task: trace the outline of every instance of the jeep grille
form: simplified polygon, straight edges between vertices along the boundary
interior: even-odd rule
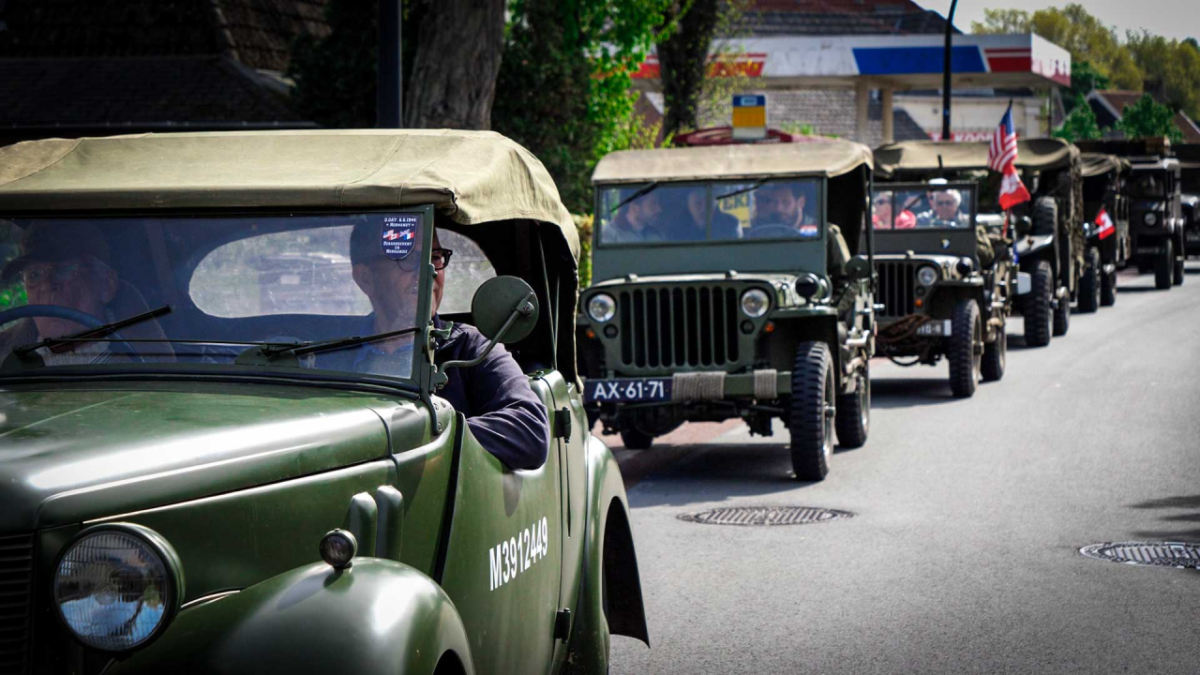
[[[737,361],[739,356],[738,331],[738,299],[735,289],[704,286],[686,286],[660,289],[637,289],[621,292],[618,300],[622,330],[620,347],[621,365],[628,367],[645,368],[695,366],[718,366]]]
[[[31,598],[33,582],[33,534],[0,536],[0,675],[24,675],[29,672],[29,647],[31,631]]]
[[[915,313],[914,294],[916,283],[916,272],[918,264],[906,261],[876,261],[876,267],[879,278],[879,295],[885,308],[880,316],[890,318],[899,318]]]

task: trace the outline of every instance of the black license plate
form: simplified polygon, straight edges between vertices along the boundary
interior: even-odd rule
[[[672,392],[672,378],[629,378],[612,380],[589,380],[585,381],[584,396],[585,402],[643,402],[670,401]]]

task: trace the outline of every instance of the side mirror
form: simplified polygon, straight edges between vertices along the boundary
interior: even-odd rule
[[[853,280],[859,280],[870,279],[873,271],[870,263],[866,258],[860,257],[855,257],[847,262],[845,269],[847,276]]]
[[[488,280],[477,289],[472,301],[472,313],[475,326],[484,337],[507,345],[522,341],[536,328],[539,315],[538,303],[533,290],[524,280],[513,276],[500,276]]]

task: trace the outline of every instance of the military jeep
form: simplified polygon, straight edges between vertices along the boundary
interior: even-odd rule
[[[1181,164],[1182,213],[1185,223],[1185,251],[1188,256],[1200,255],[1200,144],[1180,144],[1172,147]]]
[[[883,146],[875,151],[877,172],[889,181],[926,181],[936,178],[979,183],[977,217],[986,222],[1007,222],[1014,239],[1014,261],[1018,267],[1023,292],[1013,307],[1023,316],[1025,343],[1030,346],[1046,346],[1053,336],[1064,336],[1069,330],[1070,304],[1076,295],[1084,261],[1083,203],[1080,151],[1061,139],[1039,138],[1019,141],[1016,166],[1032,199],[1004,213],[998,204],[1001,176],[988,168],[988,142],[968,142],[906,141]]]
[[[939,182],[912,184],[877,183],[873,193],[873,217],[875,221],[875,267],[878,278],[878,299],[883,308],[878,314],[878,353],[900,365],[937,364],[943,356],[948,358],[950,391],[957,397],[972,397],[980,380],[995,381],[1004,377],[1007,350],[1006,325],[1017,289],[1011,257],[1011,242],[1001,221],[988,224],[976,222],[976,184]]]
[[[517,144],[490,132],[352,130],[297,132],[195,133],[31,142],[0,149],[0,269],[21,263],[0,316],[0,603],[0,671],[6,675],[128,673],[606,673],[611,634],[648,639],[623,481],[610,451],[588,432],[574,358],[578,234],[542,164]],[[491,351],[508,349],[546,410],[550,428],[540,467],[511,470],[481,444],[468,419],[441,395],[446,377],[470,372],[479,360],[447,360],[444,349],[456,333],[448,322],[473,323]],[[88,297],[103,289],[105,306],[92,312],[44,300],[46,289]],[[367,292],[360,275],[375,268],[404,282]],[[405,328],[374,335],[381,300]],[[29,258],[34,232],[67,258]],[[456,269],[435,238],[473,263]],[[432,314],[438,274],[446,286],[437,321]],[[54,321],[76,326],[71,333],[48,332]]]
[[[1128,263],[1132,248],[1129,219],[1129,198],[1124,194],[1131,167],[1128,161],[1115,155],[1096,153],[1083,153],[1081,157],[1084,201],[1083,222],[1086,239],[1085,265],[1080,281],[1077,305],[1081,313],[1095,312],[1101,306],[1115,305],[1118,281],[1117,271]]]
[[[585,326],[580,354],[587,406],[608,433],[619,433],[628,448],[642,449],[684,422],[744,419],[753,434],[772,435],[772,419],[782,419],[790,432],[792,462],[798,480],[820,480],[828,473],[835,427],[841,447],[855,448],[866,443],[869,427],[870,384],[868,366],[874,346],[870,224],[866,216],[871,164],[869,149],[855,143],[831,141],[697,147],[619,152],[604,157],[595,171],[597,225],[594,229],[593,284],[581,297]]]

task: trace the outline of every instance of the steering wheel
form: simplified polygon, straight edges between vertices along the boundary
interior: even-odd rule
[[[99,328],[106,323],[87,313],[65,307],[54,305],[25,305],[0,312],[0,326],[16,320],[38,317],[49,317],[67,320],[84,326],[88,328]],[[143,362],[141,356],[115,331],[108,334],[108,339],[113,340],[109,344],[113,347],[122,347],[124,351],[119,353],[137,362]]]
[[[794,238],[799,236],[798,231],[793,227],[780,223],[769,223],[751,226],[745,232],[744,238]]]

